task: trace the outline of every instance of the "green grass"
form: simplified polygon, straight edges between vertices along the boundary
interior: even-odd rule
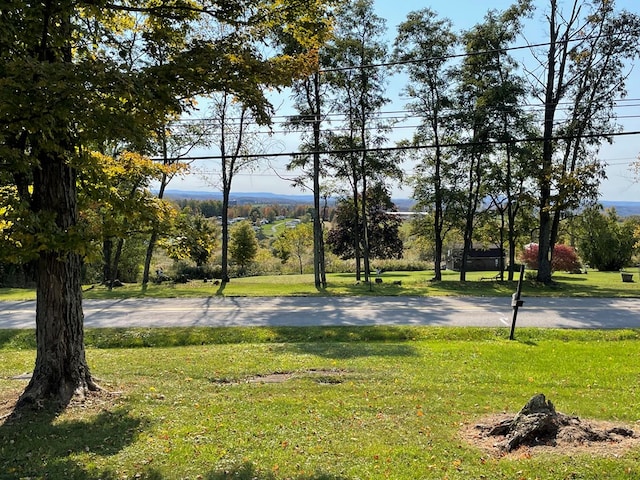
[[[546,393],[560,411],[577,416],[633,424],[640,419],[639,391],[640,363],[640,331],[572,331],[520,329],[516,341],[509,341],[506,329],[388,328],[360,328],[144,329],[87,331],[87,355],[94,373],[109,390],[122,392],[113,401],[97,400],[82,408],[72,408],[58,416],[44,412],[0,427],[0,478],[131,479],[265,479],[324,480],[448,478],[453,479],[550,479],[567,478],[596,479],[639,478],[640,450],[635,449],[619,457],[600,457],[587,454],[493,457],[460,439],[459,430],[494,412],[517,412],[534,393]],[[24,381],[10,378],[32,369],[35,353],[20,330],[0,333],[0,395],[4,401],[25,387]],[[288,373],[286,381],[266,383],[264,375]],[[148,348],[130,348],[139,345],[156,345]]]
[[[442,282],[432,282],[433,271],[415,272],[384,272],[381,276],[383,283],[370,285],[354,280],[354,274],[328,274],[328,288],[318,291],[314,285],[313,275],[290,275],[235,278],[223,288],[210,282],[192,281],[185,284],[150,284],[145,290],[138,284],[128,284],[110,291],[102,286],[85,286],[84,298],[97,299],[151,297],[202,297],[219,295],[232,296],[281,296],[304,295],[427,295],[432,296],[449,295],[510,296],[515,290],[517,282],[501,282],[489,280],[496,272],[470,272],[466,282],[460,282],[458,272],[444,271]],[[632,283],[623,283],[619,272],[602,272],[592,271],[585,275],[554,274],[554,285],[546,286],[526,279],[522,293],[527,296],[640,297],[640,274],[636,273]],[[14,289],[0,288],[0,300],[34,300],[35,292],[31,289]],[[393,284],[401,281],[400,285]]]

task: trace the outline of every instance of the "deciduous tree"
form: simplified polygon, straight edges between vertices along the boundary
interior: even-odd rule
[[[369,259],[370,253],[369,230],[367,226],[367,193],[369,182],[401,177],[396,158],[375,151],[387,137],[389,124],[380,117],[380,109],[389,102],[385,95],[385,87],[388,81],[389,70],[384,64],[388,55],[388,48],[383,36],[386,27],[385,20],[374,13],[372,0],[358,0],[342,4],[336,10],[336,33],[327,48],[328,61],[326,78],[333,96],[333,110],[345,116],[342,124],[345,134],[334,135],[330,144],[332,149],[344,149],[345,153],[332,156],[331,162],[336,176],[348,182],[354,207],[353,225],[356,277],[360,280],[361,270],[360,259],[363,259],[365,281],[369,281],[370,271]],[[361,222],[364,228],[359,228]]]
[[[231,228],[230,235],[229,251],[230,257],[240,268],[240,272],[243,276],[246,272],[247,268],[254,259],[258,250],[258,242],[253,227],[249,221],[242,221],[237,223]]]
[[[271,110],[264,89],[289,84],[295,76],[315,70],[317,62],[312,55],[283,55],[271,32],[282,27],[301,34],[300,23],[309,26],[308,12],[317,2],[306,1],[170,1],[57,2],[48,0],[38,3],[18,1],[5,4],[0,12],[0,154],[3,180],[8,186],[21,214],[11,228],[24,231],[21,256],[35,261],[37,275],[36,333],[37,355],[32,379],[18,402],[19,407],[50,402],[65,406],[75,393],[82,394],[97,388],[87,364],[84,347],[81,284],[82,251],[86,241],[78,224],[77,179],[85,174],[89,151],[109,141],[122,141],[131,145],[141,145],[164,123],[168,115],[178,115],[194,106],[192,98],[216,91],[231,92],[267,124]],[[215,39],[203,37],[196,27],[203,16],[225,25],[245,25],[242,32]],[[151,50],[168,45],[168,33],[180,32],[187,40],[163,64],[150,62]],[[265,40],[271,48],[260,50],[255,44]],[[138,27],[140,21],[149,27],[143,36]],[[141,41],[134,51],[127,45],[133,41]]]
[[[529,117],[523,114],[521,106],[524,102],[525,90],[522,79],[516,74],[517,64],[508,54],[507,50],[521,29],[521,19],[530,9],[529,2],[524,0],[503,12],[489,11],[483,20],[461,36],[466,54],[457,73],[458,79],[456,90],[456,123],[461,133],[462,147],[457,150],[458,163],[466,172],[463,241],[460,280],[465,281],[467,258],[473,246],[474,232],[479,211],[484,208],[485,199],[489,193],[489,180],[493,160],[504,153],[508,169],[513,166],[513,141],[527,131],[524,121]],[[507,178],[509,189],[513,178]]]
[[[424,9],[409,14],[406,20],[399,25],[394,45],[393,59],[405,63],[404,67],[409,77],[409,82],[404,91],[411,100],[406,107],[421,120],[410,146],[428,146],[432,148],[419,150],[411,155],[419,162],[412,180],[417,209],[429,212],[432,223],[431,229],[434,245],[434,258],[435,280],[442,280],[441,264],[444,239],[452,217],[446,214],[456,209],[456,195],[452,195],[459,181],[456,177],[459,172],[451,155],[442,145],[453,142],[455,137],[454,125],[451,119],[453,73],[450,60],[459,41],[449,20],[439,19],[432,9]]]
[[[527,71],[537,97],[544,107],[542,154],[537,167],[539,226],[539,259],[538,280],[547,283],[551,281],[553,247],[557,240],[560,221],[566,211],[596,197],[598,185],[604,174],[604,168],[597,156],[600,144],[611,139],[610,134],[616,131],[614,106],[615,100],[626,95],[625,84],[628,70],[627,63],[639,55],[640,16],[616,9],[614,0],[591,2],[572,0],[563,11],[558,0],[549,0],[549,7],[545,14],[548,27],[548,46],[544,55],[536,53],[537,65]]]
[[[396,211],[396,207],[391,200],[387,191],[382,185],[378,184],[369,190],[369,198],[366,204],[368,208],[367,215],[367,225],[370,230],[371,246],[371,257],[379,259],[402,258],[403,245],[399,232],[401,219],[389,212]],[[356,238],[363,238],[362,233],[365,227],[363,222],[359,223],[357,227],[360,231],[360,235],[356,235],[353,219],[356,207],[350,198],[341,201],[337,207],[334,222],[334,227],[328,232],[327,244],[335,254],[344,259],[350,259],[355,258],[356,252],[354,247]]]
[[[583,260],[593,268],[603,271],[617,271],[628,265],[631,260],[635,245],[634,230],[638,223],[630,220],[623,221],[613,208],[603,212],[600,207],[593,207],[581,212],[578,221],[578,248]]]
[[[303,262],[309,251],[309,249],[313,244],[313,224],[309,223],[302,223],[293,228],[287,228],[279,235],[274,244],[277,255],[284,263],[293,255],[297,259],[299,273],[303,274]]]

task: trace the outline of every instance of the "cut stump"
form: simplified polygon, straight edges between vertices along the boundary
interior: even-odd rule
[[[548,445],[555,446],[557,442],[580,444],[591,442],[617,442],[626,437],[635,437],[633,430],[623,427],[614,427],[603,430],[596,429],[588,423],[582,421],[577,417],[570,416],[557,412],[552,402],[546,399],[544,394],[537,394],[529,400],[519,413],[514,418],[504,420],[494,425],[479,425],[475,427],[488,436],[505,437],[496,444],[497,448],[504,452],[510,452],[523,445],[527,446]]]

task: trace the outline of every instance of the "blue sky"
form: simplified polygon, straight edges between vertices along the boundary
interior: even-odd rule
[[[403,21],[409,12],[428,7],[436,11],[439,15],[450,19],[457,31],[465,30],[482,20],[488,9],[504,10],[514,3],[510,0],[432,0],[428,2],[417,0],[375,0],[376,13],[387,20],[387,35],[392,43],[397,25]],[[601,187],[601,199],[612,201],[640,201],[640,185],[633,180],[630,165],[640,155],[640,136],[616,137],[614,144],[603,146],[600,153],[601,160],[607,163],[607,177]],[[286,160],[273,160],[269,166],[262,166],[254,171],[241,174],[234,179],[233,192],[261,191],[293,194],[310,193],[292,189],[289,182],[281,177],[288,175],[284,168]],[[628,99],[637,99],[637,102],[626,102],[629,107],[618,110],[618,115],[637,118],[623,118],[619,120],[625,131],[640,131],[640,64],[632,71],[628,83]],[[536,0],[537,10],[532,19],[527,19],[523,37],[516,42],[519,45],[545,41],[545,23],[541,14],[548,8],[548,0]],[[212,190],[211,182],[205,182],[196,175],[192,175],[182,182],[171,182],[169,189],[185,189]],[[388,95],[393,103],[384,108],[388,111],[404,109],[404,102],[400,97],[401,81],[396,79],[389,84]],[[616,0],[616,6],[640,14],[640,0]],[[298,140],[294,138],[276,139],[281,145],[275,149],[282,151],[294,151]],[[394,188],[394,197],[411,197],[410,187],[401,188]],[[288,114],[286,93],[276,101],[283,102],[278,114]],[[568,0],[560,0],[561,4],[567,5],[572,2]],[[410,174],[411,166],[405,165],[404,169]],[[523,50],[522,62],[526,54]],[[209,152],[211,156],[216,152]]]
[[[463,30],[470,28],[481,20],[489,9],[504,10],[513,4],[515,0],[433,0],[429,1],[411,0],[377,0],[375,4],[377,14],[386,19],[390,35],[394,36],[397,25],[403,21],[409,12],[429,7],[443,17],[449,18],[456,29]],[[640,152],[640,136],[629,137],[617,137],[613,145],[606,145],[602,148],[600,158],[608,164],[607,172],[608,178],[603,184],[601,190],[602,199],[614,201],[640,201],[640,185],[633,180],[628,164],[638,159]],[[618,110],[620,116],[638,116],[639,118],[619,119],[625,131],[640,131],[640,65],[636,64],[627,83],[628,99],[638,99],[634,107]],[[535,0],[536,12],[533,18],[526,21],[524,37],[516,41],[518,45],[545,41],[545,32],[548,27],[543,20],[542,13],[549,9],[549,0]],[[616,8],[640,14],[640,0],[616,0]],[[573,0],[560,0],[560,5],[573,5]]]

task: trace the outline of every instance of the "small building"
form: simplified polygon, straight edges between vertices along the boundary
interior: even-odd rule
[[[497,247],[485,248],[479,246],[471,248],[466,263],[466,271],[500,271],[500,259],[502,256],[502,265],[506,265],[504,251]],[[463,249],[459,247],[448,250],[446,264],[447,268],[456,271],[461,271],[462,253]]]

